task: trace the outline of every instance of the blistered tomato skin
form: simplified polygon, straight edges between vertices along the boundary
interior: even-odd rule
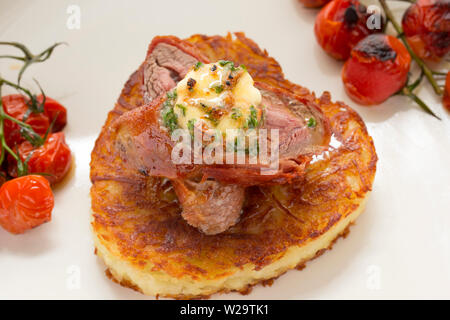
[[[323,6],[332,0],[297,0],[301,3],[306,7],[309,8],[319,8]]]
[[[71,165],[72,158],[70,149],[65,141],[65,137],[63,132],[49,134],[45,144],[37,148],[33,147],[30,142],[26,141],[20,144],[17,149],[19,155],[24,163],[27,158],[28,160],[28,173],[40,173],[47,174],[44,176],[52,185],[62,180],[69,170]],[[17,176],[17,164],[13,157],[8,157],[9,169],[9,174],[14,177]]]
[[[4,111],[10,116],[23,122],[24,117],[28,110],[28,106],[24,96],[17,94],[2,96],[2,102]],[[20,129],[19,125],[6,118],[4,121],[4,131],[6,143],[11,147],[25,140],[20,133]],[[48,117],[43,113],[30,113],[24,122],[28,124],[33,128],[35,132],[41,135],[44,135],[49,127],[50,123]]]
[[[29,175],[13,179],[3,184],[0,190],[0,225],[9,232],[15,234],[23,233],[28,230],[51,220],[51,213],[54,206],[54,197],[49,183],[44,177],[35,175]]]
[[[450,72],[448,72],[446,78],[445,87],[444,89],[443,104],[446,109],[446,110],[450,112]]]
[[[371,30],[367,26],[367,21],[371,15],[367,13],[367,8],[357,0],[333,0],[321,9],[316,19],[314,28],[317,41],[324,51],[336,59],[341,60],[346,60],[350,55],[351,49],[363,38],[370,34],[382,32],[383,27],[381,22],[380,28]]]
[[[437,61],[450,52],[450,0],[419,0],[410,6],[405,12],[402,21],[403,30],[408,42],[415,53],[420,57],[427,60]]]
[[[360,42],[353,49],[350,57],[344,65],[342,73],[342,78],[347,94],[355,101],[363,105],[372,105],[381,103],[400,90],[406,83],[409,69],[410,69],[411,58],[405,46],[395,37],[383,34],[378,34],[369,36]]]
[[[66,126],[67,120],[67,111],[65,107],[55,100],[49,97],[46,97],[44,107],[44,113],[48,118],[50,123],[53,123],[52,132],[58,132],[62,130]],[[43,100],[43,95],[38,95],[37,99],[41,104]]]

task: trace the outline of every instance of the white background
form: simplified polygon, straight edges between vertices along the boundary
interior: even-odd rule
[[[440,122],[425,114],[403,97],[394,97],[383,105],[367,108],[356,105],[345,95],[340,77],[342,64],[326,56],[314,41],[313,26],[317,10],[305,9],[294,0],[199,1],[16,1],[0,0],[0,40],[21,41],[37,52],[57,41],[65,41],[70,45],[57,48],[52,58],[44,64],[31,67],[22,84],[32,86],[31,77],[37,77],[49,96],[58,100],[68,108],[69,123],[66,129],[67,140],[75,155],[75,171],[68,181],[55,191],[56,201],[52,222],[19,236],[0,230],[0,298],[103,298],[122,299],[146,297],[115,284],[106,278],[103,263],[94,255],[90,226],[89,169],[90,153],[107,113],[113,106],[126,80],[144,59],[148,44],[155,35],[173,35],[184,37],[197,33],[225,35],[227,31],[243,31],[279,61],[288,79],[305,86],[319,94],[324,90],[330,91],[334,99],[345,101],[362,115],[374,140],[379,158],[378,168],[372,194],[365,212],[353,227],[347,239],[338,241],[332,251],[309,263],[304,271],[291,271],[275,281],[272,287],[256,287],[248,298],[286,299],[383,298],[450,298],[450,116],[442,109],[439,99],[433,96],[427,84],[419,92],[442,118]],[[79,30],[70,30],[65,26],[69,15],[66,11],[69,5],[80,5],[81,23]],[[17,63],[3,60],[0,64],[2,77],[12,78],[17,71]],[[242,298],[237,294],[213,296],[219,298]]]

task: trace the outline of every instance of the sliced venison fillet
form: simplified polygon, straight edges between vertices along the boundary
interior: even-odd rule
[[[207,60],[203,55],[190,45],[174,37],[156,37],[150,45],[144,65],[144,98],[146,103],[149,103],[158,97],[165,94],[170,90],[176,86],[177,82],[184,78],[188,71],[196,62],[201,61],[203,62]]]
[[[207,180],[203,182],[197,182],[188,179],[182,180],[177,179],[172,181],[174,188],[179,200],[183,207],[182,217],[191,225],[208,235],[217,234],[225,231],[230,227],[237,223],[240,216],[245,194],[245,188],[239,185],[227,184],[223,184],[217,181]]]

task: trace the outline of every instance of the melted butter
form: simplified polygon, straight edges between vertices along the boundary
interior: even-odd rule
[[[215,129],[220,129],[223,133],[228,129],[245,129],[248,125],[248,120],[252,115],[252,110],[256,112],[258,121],[261,119],[262,113],[260,106],[261,100],[261,95],[258,89],[254,87],[254,82],[251,76],[245,69],[236,67],[230,62],[226,64],[219,62],[192,68],[185,77],[176,86],[177,96],[175,103],[174,110],[177,116],[178,125],[184,129],[189,129],[189,123],[195,123],[196,128],[201,125],[202,130]]]

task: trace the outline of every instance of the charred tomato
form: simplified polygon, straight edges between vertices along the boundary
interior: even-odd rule
[[[410,6],[405,12],[402,19],[402,25],[404,33],[411,47],[418,56],[424,59],[437,61],[450,52],[450,0],[419,0]]]
[[[35,175],[29,175],[10,180],[4,183],[0,189],[0,225],[9,232],[16,234],[22,233],[29,229],[33,228],[51,220],[51,214],[54,204],[54,197],[49,183],[44,177]]]
[[[52,132],[57,132],[62,130],[65,126],[67,122],[67,111],[65,107],[55,100],[46,96],[44,106],[44,113],[48,118],[51,124],[53,122]],[[41,104],[44,99],[42,95],[38,95],[37,99]]]
[[[337,59],[345,60],[349,57],[351,49],[362,39],[370,34],[382,32],[383,24],[381,16],[376,16],[368,13],[366,7],[357,0],[333,0],[321,9],[316,19],[314,28],[316,37],[319,44],[328,54]],[[368,19],[379,19],[379,25],[372,25],[370,30],[368,26]]]
[[[311,8],[319,8],[323,6],[332,0],[297,0],[301,3],[306,7]]]
[[[72,158],[70,149],[65,141],[65,137],[63,132],[49,134],[49,135],[43,145],[37,148],[33,147],[31,143],[27,141],[21,143],[16,149],[22,161],[27,163],[29,173],[38,173],[45,174],[45,178],[52,184],[56,183],[62,180],[69,170],[70,168]],[[8,164],[9,174],[14,177],[17,176],[17,164],[14,158],[10,156],[8,159]]]
[[[29,107],[26,98],[19,94],[15,94],[2,97],[2,102],[5,113],[14,118],[30,125],[37,134],[44,135],[47,131],[50,124],[48,117],[43,113],[34,113],[29,111]],[[11,147],[25,140],[21,134],[19,125],[8,119],[4,119],[4,131],[6,143]]]
[[[371,105],[381,103],[401,89],[406,83],[411,62],[411,58],[407,50],[400,40],[392,36],[383,34],[375,34],[367,37],[357,44],[351,52],[351,55],[344,65],[342,72],[342,78],[347,94],[355,101],[364,105]]]
[[[450,72],[448,72],[446,78],[444,91],[443,104],[446,109],[450,112]]]

